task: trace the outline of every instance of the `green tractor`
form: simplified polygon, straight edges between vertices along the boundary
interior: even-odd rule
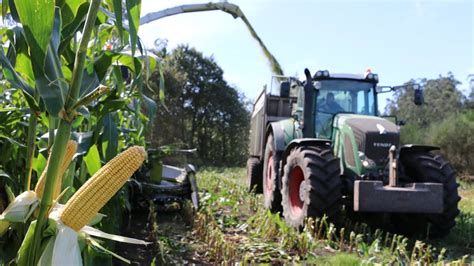
[[[412,144],[400,146],[399,123],[391,119],[378,116],[377,96],[381,93],[395,90],[400,87],[377,86],[379,76],[370,72],[363,75],[341,74],[331,74],[327,71],[317,71],[313,77],[305,68],[306,80],[302,81],[292,77],[274,76],[270,92],[265,88],[254,103],[251,121],[250,148],[250,157],[247,163],[248,182],[251,189],[258,193],[263,193],[264,206],[275,212],[281,212],[289,225],[302,228],[306,217],[321,217],[325,215],[333,222],[341,221],[342,213],[355,217],[383,215],[383,220],[388,222],[395,231],[407,234],[427,232],[433,237],[446,235],[455,224],[455,218],[459,214],[458,203],[460,199],[454,171],[451,165],[433,151],[440,149],[436,146]],[[415,105],[423,104],[423,94],[418,85],[413,86]]]

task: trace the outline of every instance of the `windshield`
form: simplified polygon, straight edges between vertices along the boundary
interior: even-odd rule
[[[374,100],[374,87],[373,83],[354,80],[321,80],[317,85],[320,89],[316,101],[316,108],[317,112],[316,117],[316,133],[317,137],[321,137],[330,138],[331,130],[332,126],[331,123],[333,115],[337,113],[349,113],[371,115],[376,115],[376,110]]]
[[[351,80],[321,80],[320,89],[316,105],[318,111],[334,114],[340,112],[345,112],[358,114],[375,115],[374,96],[374,87],[373,83]]]

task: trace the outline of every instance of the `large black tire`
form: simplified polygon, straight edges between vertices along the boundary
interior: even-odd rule
[[[460,212],[458,208],[458,203],[461,199],[458,193],[458,185],[455,176],[455,172],[451,165],[447,162],[439,155],[435,155],[429,152],[421,152],[407,155],[400,159],[405,174],[412,182],[426,182],[439,183],[443,184],[444,188],[443,194],[444,198],[444,211],[440,214],[434,214],[424,215],[416,214],[394,215],[395,218],[402,219],[394,222],[399,224],[398,228],[402,233],[426,235],[431,238],[445,237],[455,225],[455,219]],[[417,232],[414,232],[416,228]]]
[[[341,216],[341,197],[342,182],[340,176],[340,170],[339,159],[335,158],[330,148],[316,147],[296,147],[289,154],[284,170],[282,185],[282,196],[283,214],[287,223],[294,227],[301,228],[304,224],[305,217],[322,217],[326,215],[329,222],[339,224]]]
[[[253,157],[247,160],[247,182],[249,190],[249,192],[262,193],[263,191],[263,162],[257,158]]]
[[[273,212],[278,212],[282,210],[281,201],[281,193],[279,189],[278,183],[279,177],[279,163],[281,159],[281,155],[276,151],[273,135],[270,134],[267,139],[264,156],[263,171],[263,191],[264,207],[271,210]]]

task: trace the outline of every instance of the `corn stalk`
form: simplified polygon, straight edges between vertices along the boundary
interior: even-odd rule
[[[59,168],[61,161],[65,154],[66,146],[71,134],[72,125],[71,125],[75,110],[71,108],[76,102],[79,96],[86,56],[88,43],[90,39],[101,1],[99,0],[93,0],[90,5],[78,49],[76,53],[71,85],[62,114],[60,115],[61,119],[59,125],[51,152],[51,158],[50,163],[47,169],[46,180],[43,196],[40,203],[40,209],[34,234],[33,242],[30,248],[29,257],[33,259],[33,265],[36,265],[40,255],[40,249],[42,233],[48,219],[47,215],[52,205],[52,197],[54,185],[57,181]]]

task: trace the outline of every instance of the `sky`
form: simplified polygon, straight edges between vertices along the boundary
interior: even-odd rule
[[[268,48],[280,63],[286,75],[302,77],[304,68],[308,68],[313,73],[318,70],[327,70],[334,73],[351,73],[362,74],[368,68],[379,75],[381,85],[399,85],[413,78],[436,78],[451,72],[462,83],[459,88],[466,94],[470,93],[467,76],[474,73],[474,0],[468,0],[290,0],[229,0],[228,2],[238,5]],[[272,73],[269,64],[257,43],[253,40],[243,22],[222,11],[211,11],[207,12],[191,13],[168,17],[140,26],[139,34],[147,47],[152,47],[156,39],[166,39],[168,50],[184,43],[194,47],[206,56],[212,56],[224,71],[224,78],[251,99],[255,98],[266,84],[270,85]],[[179,0],[142,0],[142,16],[148,13],[179,5],[195,3],[204,3],[209,1]],[[386,99],[378,99],[382,103]]]

